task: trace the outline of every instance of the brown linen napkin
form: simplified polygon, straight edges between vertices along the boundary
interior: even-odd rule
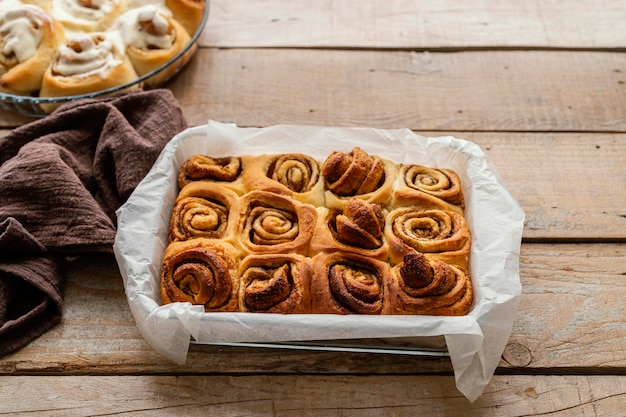
[[[115,210],[122,205],[149,170],[167,142],[188,126],[180,108],[170,90],[159,89],[148,91],[135,91],[101,99],[88,99],[65,104],[45,118],[20,127],[0,139],[0,357],[23,347],[59,322],[62,314],[62,277],[63,255],[93,252],[112,252],[116,224]]]

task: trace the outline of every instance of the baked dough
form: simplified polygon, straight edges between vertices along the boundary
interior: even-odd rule
[[[254,255],[246,257],[242,262],[239,271],[241,282],[239,294],[239,311],[254,312],[279,313],[283,314],[292,313],[311,313],[311,307],[310,286],[312,271],[310,258],[296,254],[271,254],[267,255]]]
[[[251,159],[243,174],[245,190],[262,190],[290,196],[301,202],[319,206],[324,205],[324,186],[319,162],[310,156],[296,153],[275,155],[260,155]]]
[[[200,239],[193,239],[182,242],[172,242],[165,251],[162,266],[160,289],[161,297],[164,303],[179,302],[188,302],[199,305],[203,305],[206,311],[238,311],[238,301],[239,279],[237,270],[240,260],[239,252],[231,245],[220,240]]]
[[[64,41],[65,36],[63,26],[37,5],[18,4],[7,10],[3,10],[0,16],[0,88],[8,93],[30,95],[40,89],[44,74],[58,48]]]
[[[463,315],[468,313],[475,298],[469,271],[471,232],[464,215],[465,203],[458,174],[448,169],[396,163],[370,154],[356,146],[350,153],[332,152],[322,163],[307,155],[295,153],[218,157],[196,154],[184,161],[178,172],[179,193],[170,216],[170,246],[192,241],[196,248],[217,241],[229,247],[229,259],[238,259],[238,301],[236,307],[230,306],[229,311],[269,313]],[[170,296],[162,301],[167,303],[174,299]]]
[[[40,97],[60,97],[84,94],[114,87],[137,79],[137,75],[126,55],[119,50],[111,36],[103,32],[83,33],[72,35],[61,48],[50,66],[44,74]]]
[[[385,298],[383,314],[422,314],[447,316],[464,315],[469,312],[473,298],[473,290],[469,276],[465,271],[452,265],[447,264],[438,259],[430,259],[418,252],[410,252],[405,256],[404,261],[393,268],[390,278],[385,281]]]
[[[206,0],[166,0],[165,5],[172,13],[174,18],[179,21],[189,34],[191,36],[193,36],[198,28],[202,20],[204,11],[206,4]]]
[[[160,67],[176,56],[190,41],[190,36],[178,21],[168,16],[154,5],[147,5],[129,11],[122,15],[115,24],[115,29],[120,30],[120,35],[125,44],[127,54],[135,70],[140,77]],[[156,80],[157,84],[163,80]],[[164,73],[162,77],[168,75]]]

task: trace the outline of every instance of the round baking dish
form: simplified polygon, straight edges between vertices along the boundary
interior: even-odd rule
[[[42,118],[50,113],[43,109],[47,106],[56,108],[60,104],[85,98],[95,98],[111,94],[132,88],[138,88],[146,90],[159,87],[175,76],[189,61],[195,53],[198,47],[198,40],[203,31],[208,19],[209,9],[209,1],[207,0],[201,22],[190,40],[184,48],[164,64],[152,71],[141,76],[133,81],[110,88],[85,94],[61,97],[47,98],[9,94],[0,92],[0,109],[6,111],[33,118]]]

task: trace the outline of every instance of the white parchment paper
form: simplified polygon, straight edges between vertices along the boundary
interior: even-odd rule
[[[114,248],[124,283],[129,304],[140,331],[149,344],[159,353],[180,364],[185,363],[191,337],[202,343],[232,343],[374,338],[444,336],[454,370],[457,388],[472,402],[479,397],[493,375],[509,338],[521,295],[519,272],[519,252],[525,214],[505,188],[493,166],[478,146],[468,141],[451,137],[422,138],[409,130],[385,130],[366,128],[337,128],[281,125],[264,128],[241,128],[211,121],[206,125],[187,129],[168,143],[153,167],[128,200],[118,211],[118,228]],[[472,248],[470,256],[470,271],[475,291],[475,302],[469,314],[462,317],[396,316],[284,315],[243,313],[204,313],[203,307],[182,302],[160,306],[159,285],[160,267],[165,248],[171,211],[178,193],[177,176],[179,168],[186,159],[198,153],[214,156],[251,155],[266,153],[301,152],[323,161],[333,150],[348,152],[357,145],[369,153],[403,163],[416,163],[434,167],[453,168],[460,176],[466,201],[466,217],[472,233]]]

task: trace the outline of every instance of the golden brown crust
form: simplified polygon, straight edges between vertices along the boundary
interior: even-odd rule
[[[419,206],[425,208],[436,208],[456,211],[462,214],[465,205],[461,182],[457,174],[453,170],[444,168],[432,168],[414,164],[415,165],[402,165],[399,170],[397,182],[394,189],[392,205],[396,207],[404,205],[408,205]]]
[[[168,238],[169,242],[187,240],[195,238],[204,238],[221,239],[232,243],[235,238],[235,221],[237,217],[239,204],[238,195],[234,192],[215,183],[195,182],[187,185],[180,192],[175,202],[170,219],[170,225]]]
[[[237,233],[240,240],[239,246],[242,251],[249,254],[288,253],[298,253],[304,255],[308,254],[309,244],[313,234],[317,215],[316,209],[312,205],[301,203],[289,197],[273,193],[261,191],[251,191],[242,196],[240,201],[241,207],[238,220]]]
[[[186,46],[190,40],[190,36],[180,23],[176,20],[161,14],[161,16],[168,21],[167,35],[174,39],[166,49],[158,45],[150,44],[146,48],[127,45],[126,52],[135,70],[139,76],[146,74],[156,69],[165,64]],[[162,35],[149,20],[143,21],[138,18],[136,23],[138,32],[156,36]],[[155,82],[159,83],[164,80],[157,79]],[[164,78],[168,74],[164,74],[160,77]]]
[[[374,315],[381,314],[383,309],[383,282],[389,278],[390,269],[387,263],[364,256],[340,252],[316,254],[312,259],[313,267],[313,277],[311,285],[312,312],[322,314],[365,314]]]
[[[241,280],[239,295],[240,311],[287,314],[300,313],[310,313],[311,307],[310,286],[312,271],[310,259],[302,255],[292,254],[273,255],[250,255],[243,260],[239,269]]]
[[[174,18],[179,21],[186,30],[190,36],[193,36],[201,23],[206,5],[205,0],[166,0],[166,5],[169,10],[171,10]]]
[[[448,316],[456,316],[468,314],[473,301],[473,287],[469,276],[464,270],[445,263],[437,259],[430,259],[418,252],[409,252],[404,258],[403,262],[392,268],[391,279],[385,281],[385,306],[383,314],[399,315],[404,314],[414,314]]]
[[[160,288],[161,298],[164,304],[175,302],[188,302],[199,305],[203,305],[206,311],[238,311],[238,299],[239,279],[237,270],[240,259],[240,254],[232,245],[218,240],[202,239],[194,239],[183,242],[173,242],[166,249],[162,265]]]
[[[319,206],[324,205],[324,187],[319,162],[310,156],[297,153],[289,153],[287,154],[260,155],[251,159],[243,174],[245,190],[259,190],[272,192],[289,196],[301,202]]]
[[[463,216],[456,212],[441,210],[423,210],[410,207],[403,207],[392,210],[387,214],[385,228],[385,237],[389,246],[390,254],[390,261],[394,264],[401,262],[406,254],[413,251],[425,253],[463,268],[467,269],[471,242],[470,230]]]
[[[33,5],[23,5],[2,15],[0,22],[0,73],[0,86],[5,92],[28,95],[38,91],[41,87],[44,74],[50,64],[57,49],[65,40],[65,31],[60,22],[54,19],[42,9]],[[29,35],[34,32],[38,32],[42,39],[35,45],[33,45],[35,55],[20,57],[29,48],[22,44],[22,36]],[[35,43],[36,38],[29,37],[29,41]],[[30,27],[19,27],[27,22]]]
[[[236,157],[232,156],[226,157],[215,158],[200,154],[197,154],[185,160],[179,170],[178,177],[178,184],[181,189],[191,182],[200,181],[216,182],[240,195],[244,193],[242,172],[246,164],[248,158]]]
[[[417,179],[426,168],[392,163],[370,155],[356,147],[351,154],[332,153],[325,163],[321,180],[313,180],[315,170],[305,167],[314,159],[298,154],[269,154],[236,158],[212,158],[201,155],[192,156],[181,167],[178,178],[182,187],[172,212],[170,240],[219,241],[233,249],[242,258],[238,266],[238,311],[272,313],[466,315],[473,302],[474,295],[469,273],[470,231],[464,216],[462,196],[457,190],[449,194],[418,190],[406,184],[406,178],[395,178],[398,172],[409,176],[413,182],[420,182],[437,187],[433,179]],[[335,190],[343,192],[357,186],[341,180],[345,175],[357,177],[363,173],[363,179],[355,192],[374,189],[363,185],[371,177],[378,177],[378,189],[359,196],[337,195],[324,187],[341,183]],[[295,197],[304,195],[319,182],[325,191],[319,206],[298,201]],[[368,173],[371,167],[381,162],[384,176]],[[190,230],[199,227],[181,227],[185,222],[203,228],[202,234]],[[454,175],[438,168],[435,175]],[[224,187],[238,184],[238,193]],[[199,235],[212,238],[198,240]],[[354,163],[368,168],[353,167]]]
[[[325,204],[327,208],[341,209],[350,198],[357,197],[368,202],[387,205],[392,196],[393,185],[397,174],[397,167],[395,163],[376,156],[369,155],[359,147],[355,147],[350,153],[344,153],[336,151],[330,154],[324,162],[322,169],[326,188],[325,197]]]
[[[103,90],[136,80],[137,75],[126,55],[121,53],[115,46],[114,42],[106,33],[92,33],[68,38],[65,45],[67,47],[59,51],[51,65],[45,72],[40,93],[40,97],[60,97],[84,94],[95,91]],[[71,72],[60,72],[58,68],[68,68],[72,67]],[[95,50],[99,51],[97,60],[92,60]],[[89,72],[83,73],[79,72],[83,68],[89,68]]]
[[[381,206],[376,204],[371,204],[355,198],[348,201],[343,211],[328,209],[324,207],[318,207],[318,218],[311,246],[311,253],[345,251],[372,257],[386,262],[388,255],[388,249],[384,239],[384,212]]]

